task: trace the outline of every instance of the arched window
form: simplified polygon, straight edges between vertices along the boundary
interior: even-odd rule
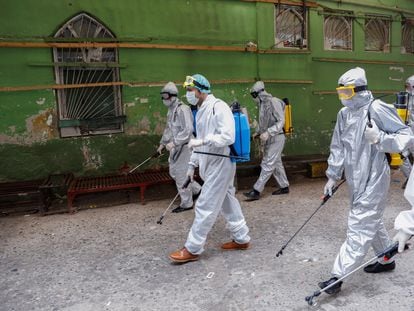
[[[365,19],[365,51],[373,51],[386,52],[390,52],[390,20],[383,19],[376,17],[369,17]]]
[[[62,137],[122,132],[124,119],[122,115],[121,94],[120,86],[114,84],[120,80],[117,48],[72,47],[70,48],[53,48],[53,53],[55,68],[55,75],[57,84],[66,85],[71,85],[70,88],[59,89],[57,93],[59,112],[59,122],[60,132]],[[78,43],[82,42],[115,42],[115,36],[103,25],[95,19],[85,13],[81,13],[68,21],[54,34],[58,41]],[[90,87],[90,83],[97,86]]]
[[[352,50],[352,17],[340,16],[329,15],[325,17],[324,24],[324,46],[325,50]]]
[[[306,16],[305,11],[303,7],[299,6],[276,5],[276,10],[275,41],[275,48],[307,48],[307,41]]]
[[[401,49],[401,53],[414,53],[414,20],[407,19],[402,22],[402,38]]]

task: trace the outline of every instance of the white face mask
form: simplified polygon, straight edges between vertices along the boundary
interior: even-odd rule
[[[164,99],[162,100],[164,105],[168,107],[170,107],[172,103],[172,100],[170,99]]]
[[[199,100],[195,95],[195,91],[187,91],[186,94],[186,98],[189,103],[194,106],[197,105],[197,104]]]

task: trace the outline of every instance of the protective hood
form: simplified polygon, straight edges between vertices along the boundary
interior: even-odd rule
[[[359,67],[356,67],[344,73],[338,80],[338,85],[347,86],[352,85],[356,87],[359,86],[367,86],[367,81],[365,73],[365,70]],[[368,104],[373,100],[372,93],[367,90],[358,92],[350,99],[342,99],[341,102],[344,106],[353,109],[358,109]]]
[[[162,88],[161,93],[167,93],[173,95],[178,95],[178,90],[174,82],[169,82]]]
[[[407,89],[406,87],[406,91],[412,95],[414,95],[414,75],[412,76],[410,76],[406,81],[406,85],[410,86]]]

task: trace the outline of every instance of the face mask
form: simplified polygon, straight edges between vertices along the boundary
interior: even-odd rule
[[[199,100],[195,95],[195,91],[187,91],[186,94],[186,98],[189,103],[194,106],[197,105],[197,104]]]
[[[162,100],[164,105],[168,107],[170,107],[172,103],[172,100],[170,99],[164,99]]]

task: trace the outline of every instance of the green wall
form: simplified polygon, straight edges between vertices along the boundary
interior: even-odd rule
[[[187,74],[202,73],[211,81],[234,80],[230,83],[213,83],[213,93],[229,103],[236,100],[248,108],[251,124],[255,124],[256,108],[248,92],[255,79],[265,79],[269,93],[281,98],[288,97],[293,106],[293,121],[295,132],[287,141],[284,154],[292,155],[327,154],[332,130],[340,104],[335,94],[320,95],[320,91],[334,91],[339,77],[344,71],[357,65],[366,69],[370,89],[375,90],[400,91],[407,76],[414,74],[414,55],[400,54],[400,27],[402,15],[414,18],[414,2],[390,0],[364,1],[367,6],[348,4],[344,0],[342,4],[332,1],[318,1],[321,7],[309,9],[309,50],[304,53],[293,51],[289,53],[270,53],[159,49],[119,48],[119,54],[121,81],[137,83],[150,82],[156,86],[122,87],[122,100],[127,121],[122,134],[105,135],[73,138],[60,138],[57,123],[57,106],[55,92],[49,89],[32,91],[0,92],[0,181],[42,178],[51,173],[71,171],[78,175],[107,173],[116,171],[124,162],[133,165],[145,159],[156,148],[165,123],[166,110],[159,98],[160,85],[168,80],[181,84]],[[35,1],[23,0],[16,2],[0,0],[0,41],[47,42],[67,20],[81,12],[86,12],[107,26],[121,42],[223,46],[244,47],[247,42],[255,42],[259,49],[269,51],[274,43],[274,4],[233,0],[137,0],[109,1],[87,0],[61,1],[41,0]],[[0,87],[9,87],[56,84],[52,64],[52,50],[48,48],[0,48]],[[356,15],[353,31],[354,50],[347,52],[323,50],[323,23],[322,6],[351,11]],[[387,15],[392,18],[391,53],[364,52],[364,19],[360,16],[366,13]],[[152,167],[166,165],[165,158],[151,162]],[[383,7],[397,7],[406,10],[403,14]],[[364,60],[393,63],[365,64]],[[392,103],[393,96],[384,98]],[[326,61],[326,59],[339,59],[342,61]],[[369,5],[379,5],[377,10]]]

